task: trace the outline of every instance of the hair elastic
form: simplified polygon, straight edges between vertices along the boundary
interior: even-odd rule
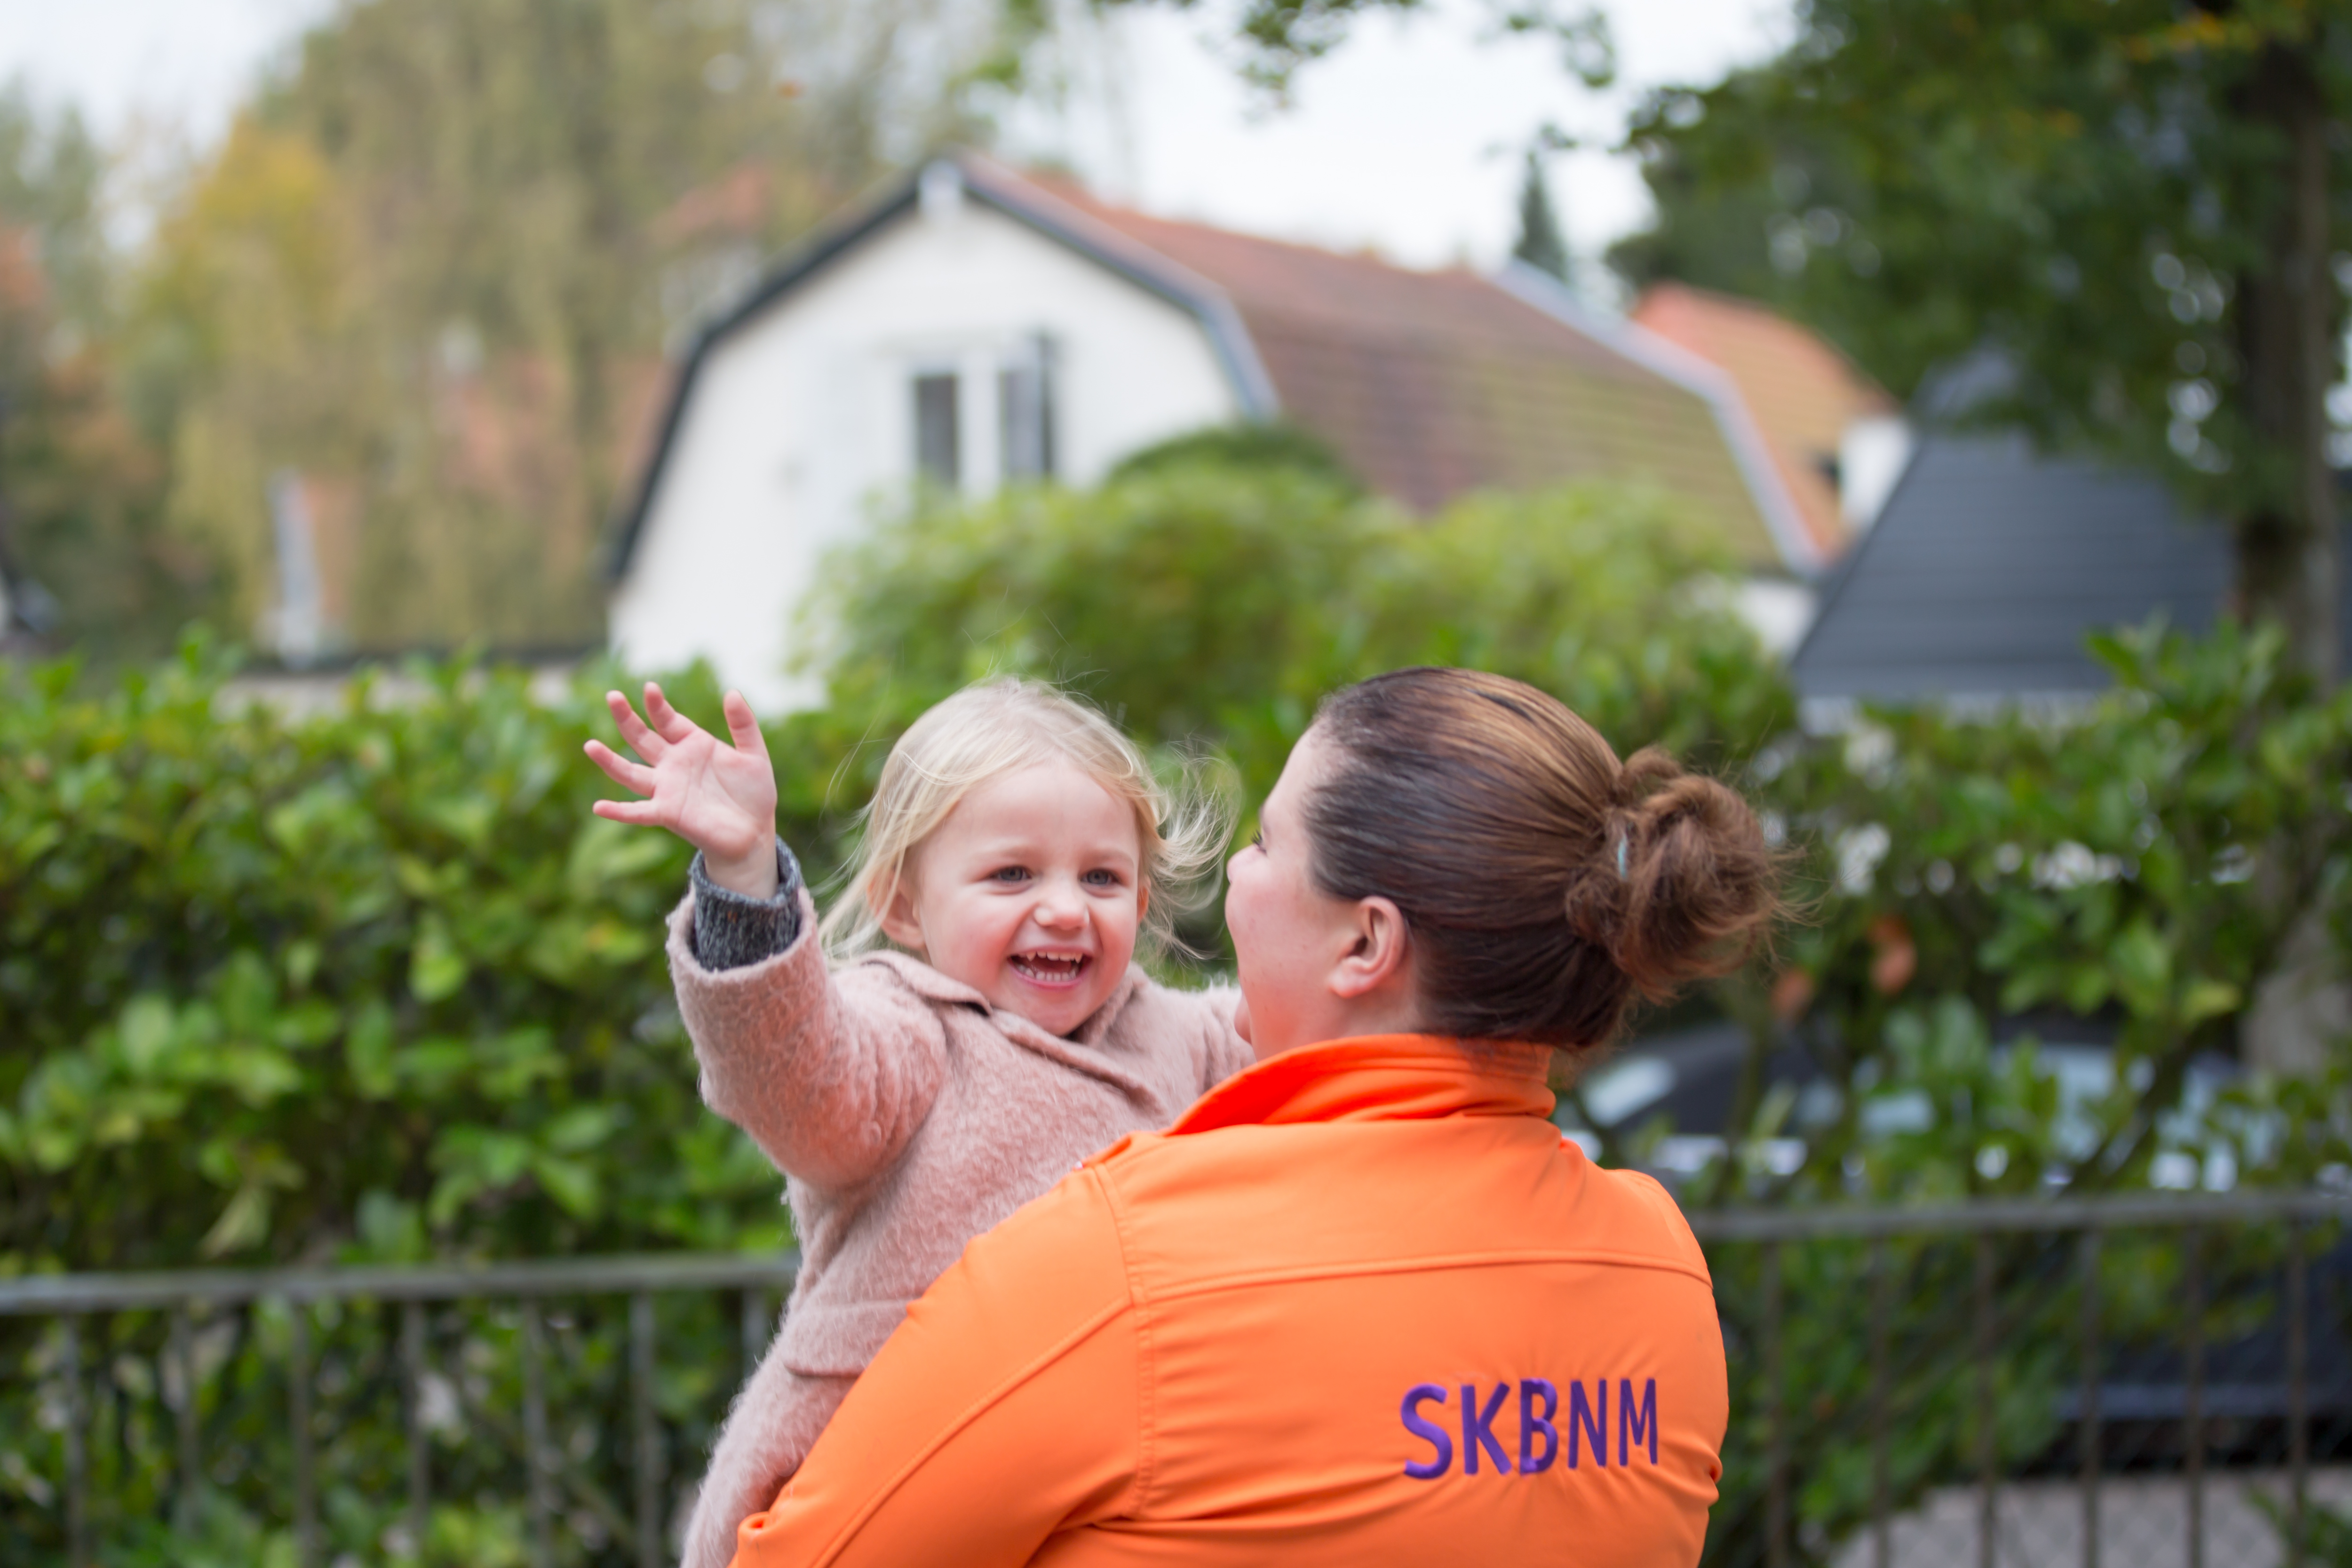
[[[1621,881],[1626,879],[1628,873],[1628,846],[1630,835],[1622,833],[1616,844],[1615,858],[1616,870]]]

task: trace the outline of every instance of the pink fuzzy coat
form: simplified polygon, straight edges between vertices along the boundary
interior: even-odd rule
[[[782,1171],[802,1255],[801,1272],[779,1332],[724,1426],[688,1525],[685,1568],[723,1568],[735,1551],[737,1523],[770,1505],[861,1371],[903,1319],[908,1304],[959,1258],[966,1243],[1047,1190],[1082,1159],[1131,1131],[1166,1127],[1202,1093],[1254,1059],[1232,1026],[1237,992],[1173,992],[1134,968],[1071,1038],[1054,1036],[1018,1016],[994,1011],[978,992],[906,955],[877,953],[830,973],[816,941],[814,903],[802,892],[800,938],[780,955],[737,969],[706,970],[694,955],[691,897],[671,917],[667,952],[680,1007],[701,1068],[700,1093],[710,1107],[748,1131]]]

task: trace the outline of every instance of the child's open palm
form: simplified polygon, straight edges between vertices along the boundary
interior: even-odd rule
[[[613,780],[643,800],[594,802],[594,814],[617,822],[666,827],[703,851],[708,874],[721,886],[753,898],[772,898],[778,885],[773,826],[778,791],[761,730],[745,698],[730,690],[722,706],[732,745],[708,732],[671,707],[656,683],[646,683],[644,721],[622,691],[609,691],[605,698],[622,738],[644,763],[633,763],[593,738],[584,745],[587,755]]]

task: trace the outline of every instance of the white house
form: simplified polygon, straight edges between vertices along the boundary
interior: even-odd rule
[[[1207,426],[1284,416],[1325,438],[1371,486],[1423,510],[1472,488],[1525,488],[1583,476],[1647,479],[1685,500],[1760,569],[1810,576],[1821,555],[1743,408],[1717,378],[1685,373],[1636,327],[1590,319],[1542,275],[1427,272],[1124,211],[967,153],[933,163],[787,258],[693,342],[615,552],[610,629],[616,652],[641,668],[705,658],[769,712],[814,699],[814,682],[785,671],[793,610],[815,585],[822,554],[925,481],[979,495],[1013,478],[1049,477],[1085,485],[1138,447]]]

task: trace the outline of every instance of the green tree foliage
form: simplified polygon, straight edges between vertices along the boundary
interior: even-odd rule
[[[1518,236],[1512,253],[1516,258],[1566,283],[1571,279],[1571,259],[1544,176],[1539,153],[1532,149],[1527,154],[1518,204]]]
[[[1801,1130],[1812,1152],[1804,1168],[1765,1192],[1909,1201],[2143,1184],[2165,1155],[2190,1155],[2186,1171],[2268,1169],[2301,1180],[2343,1152],[2344,1110],[2308,1121],[2336,1152],[2262,1146],[2251,1124],[2189,1131],[2165,1118],[2182,1104],[2185,1068],[2198,1052],[2231,1052],[2238,1023],[2299,920],[2315,910],[2352,952],[2352,695],[2315,699],[2274,627],[2192,639],[2158,626],[2096,639],[2117,685],[2087,712],[2063,720],[2017,712],[1958,723],[1932,710],[1885,710],[1833,742],[1785,742],[1769,754],[1751,787],[1811,856],[1819,896],[1809,919],[1787,934],[1778,964],[1727,983],[1729,1009],[1793,1036],[1843,1093],[1800,1116],[1793,1103],[1755,1108],[1763,1126]],[[1988,1031],[1997,1021],[2099,1018],[2113,1027],[2116,1067],[2109,1100],[2061,1114],[2030,1048],[2003,1058],[2016,1085],[2000,1084]],[[1872,1098],[1906,1094],[1943,1073],[1950,1098],[1918,1134],[1880,1142],[1870,1132]],[[2025,1106],[2014,1124],[1964,1110],[1970,1095]]]
[[[919,512],[886,528],[844,560],[833,619],[811,628],[835,711],[912,714],[967,680],[996,669],[1051,675],[1091,694],[1151,741],[1218,745],[1234,757],[1254,795],[1268,788],[1323,691],[1380,669],[1417,663],[1467,663],[1499,669],[1556,690],[1610,733],[1647,735],[1718,759],[1744,755],[1787,722],[1789,697],[1718,591],[1703,586],[1729,569],[1663,500],[1643,493],[1588,487],[1535,498],[1475,497],[1416,521],[1306,467],[1262,468],[1193,462],[1147,467],[1093,493],[1026,489],[974,507]]]
[[[1278,421],[1222,425],[1178,435],[1129,454],[1106,477],[1112,484],[1166,468],[1204,465],[1236,469],[1294,469],[1359,491],[1364,488],[1334,449],[1319,437],[1294,424]]]
[[[1272,94],[1285,95],[1298,70],[1339,47],[1360,17],[1379,13],[1403,14],[1423,9],[1423,0],[1245,0],[1232,23],[1243,49],[1243,72],[1249,80]],[[1567,6],[1549,0],[1485,0],[1480,8],[1494,29],[1502,35],[1547,37],[1559,44],[1564,67],[1591,87],[1605,86],[1614,76],[1614,51],[1604,14],[1596,6]],[[1018,18],[1038,15],[1037,0],[1000,0],[1008,16]],[[1108,0],[1112,5],[1164,4],[1189,9],[1194,0]]]
[[[2023,420],[2053,442],[2102,451],[2159,472],[2233,528],[2245,605],[2286,622],[2295,661],[2326,678],[2337,662],[2337,535],[2325,396],[2339,377],[2345,297],[2328,274],[2352,174],[2330,139],[2352,99],[2352,33],[2340,8],[2284,0],[2231,5],[1832,0],[1803,8],[1801,36],[1782,57],[1710,88],[1657,94],[1632,128],[1661,209],[1660,226],[1616,253],[1636,282],[1667,275],[1768,298],[1825,329],[1890,384],[1907,391],[1930,366],[1990,345],[2017,368],[2011,397],[1982,414]]]

